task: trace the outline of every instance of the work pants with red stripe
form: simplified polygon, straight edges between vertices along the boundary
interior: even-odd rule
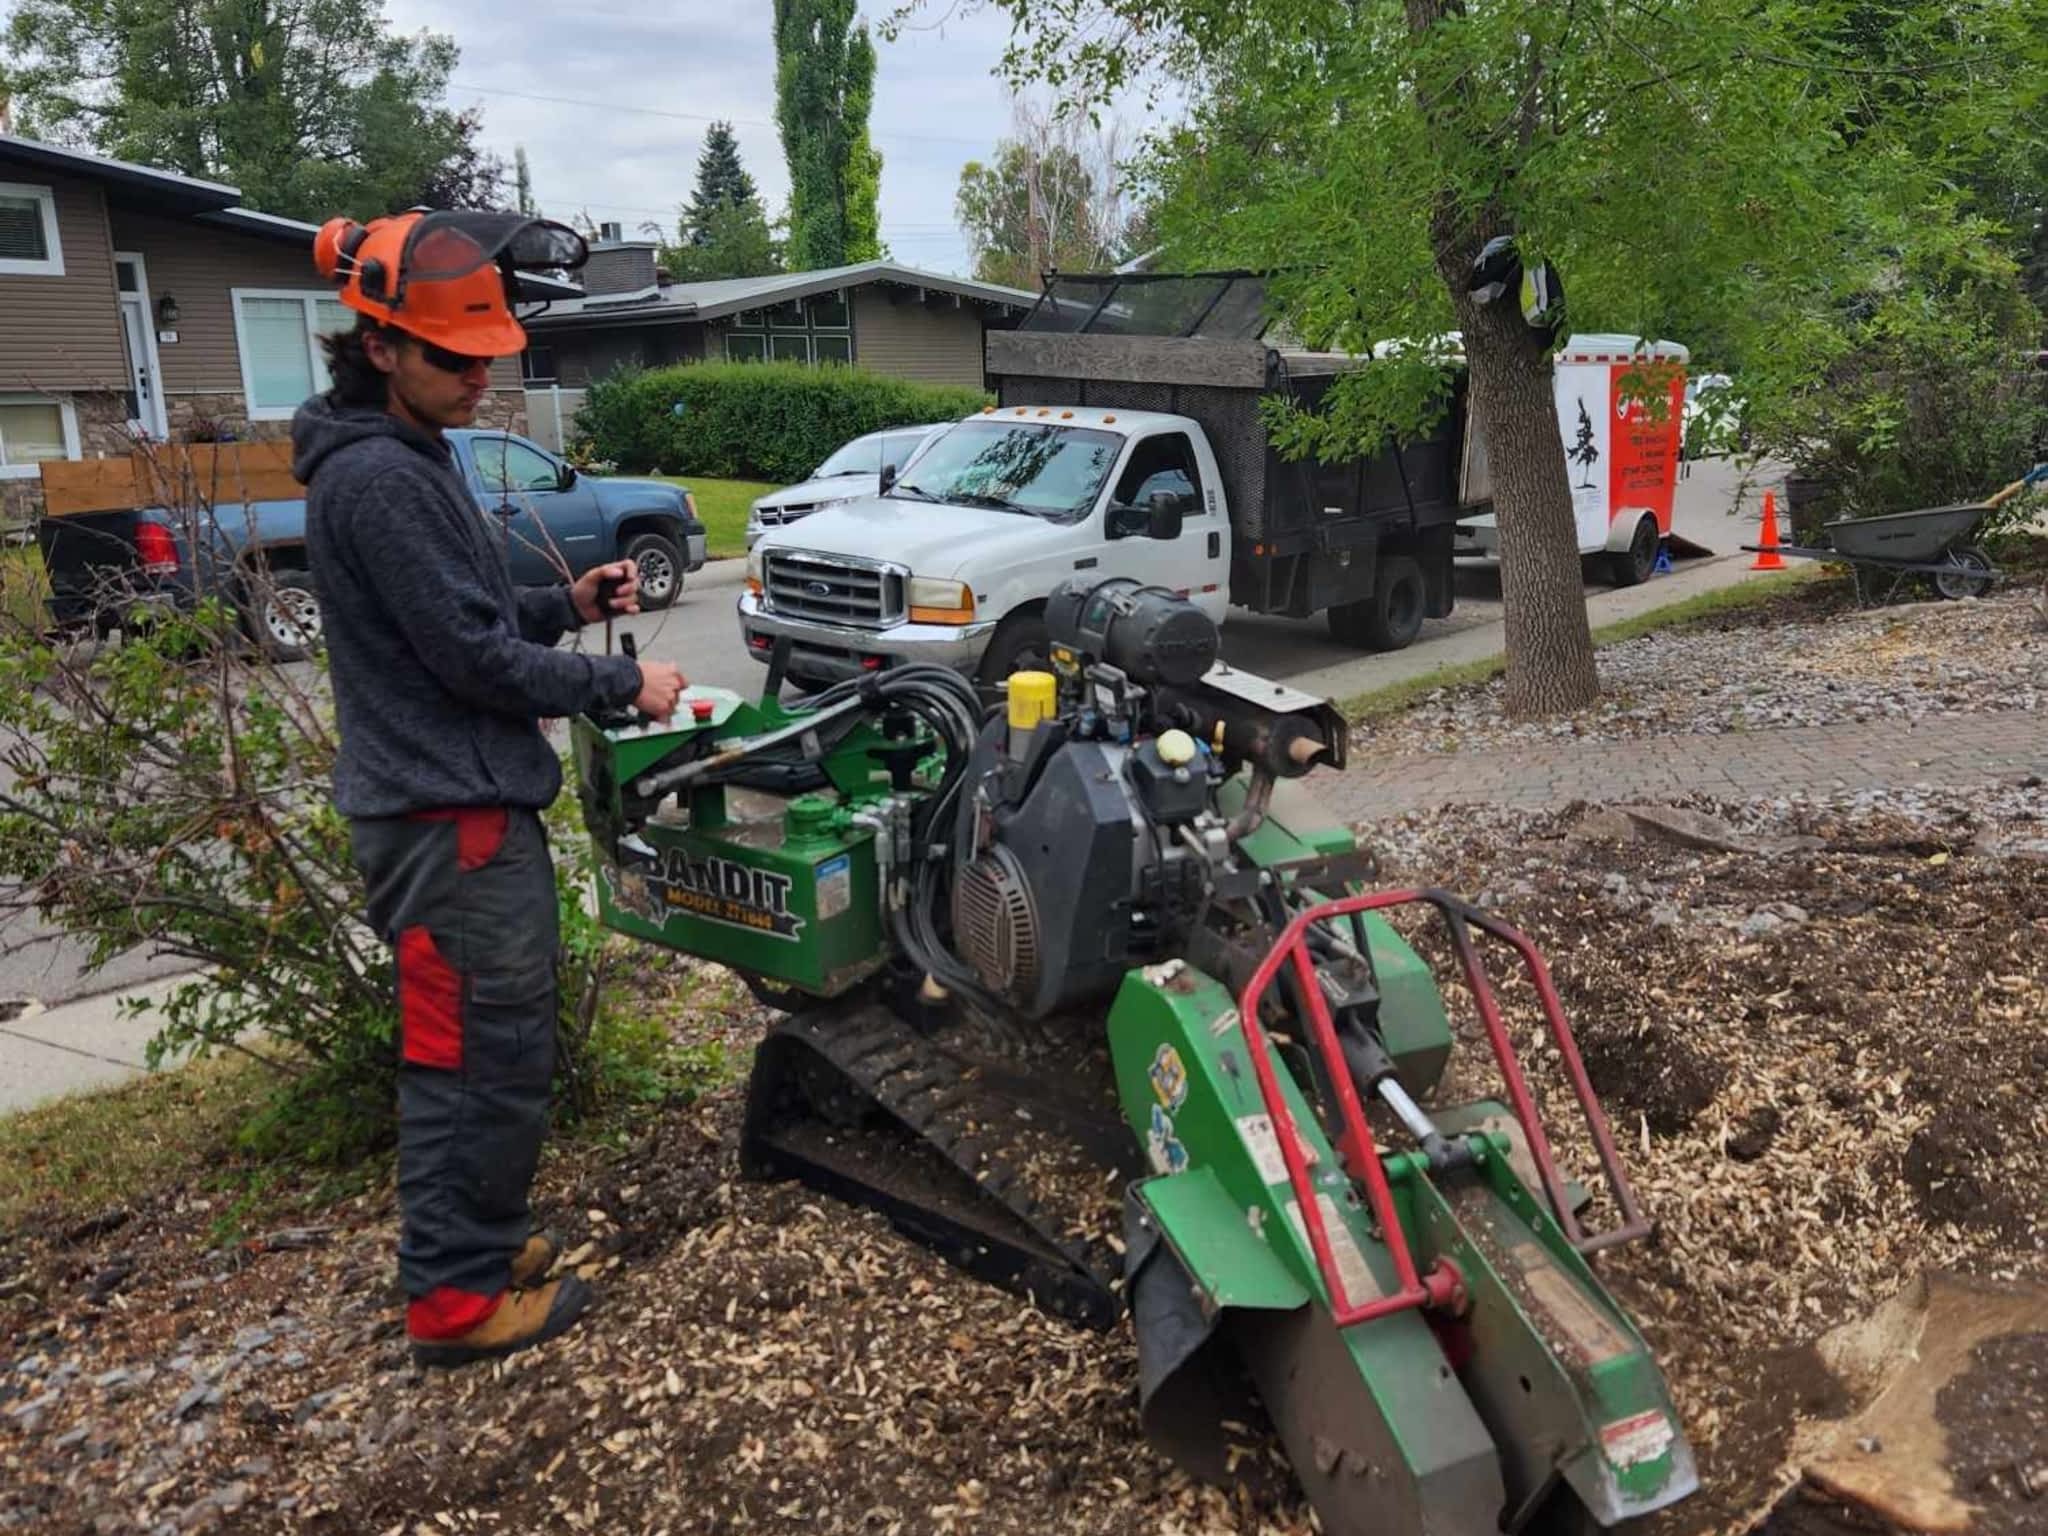
[[[509,1263],[530,1233],[529,1192],[545,1130],[555,1046],[558,921],[552,863],[539,814],[524,809],[464,808],[352,821],[352,852],[367,885],[369,923],[396,949],[400,1022],[399,1116],[400,1274],[415,1335],[454,1336],[487,1317],[509,1282]]]

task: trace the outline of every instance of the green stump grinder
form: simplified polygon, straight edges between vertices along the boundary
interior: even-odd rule
[[[1135,1327],[1142,1423],[1157,1447],[1197,1475],[1227,1483],[1245,1427],[1263,1410],[1327,1532],[1447,1536],[1610,1527],[1680,1500],[1697,1486],[1693,1460],[1655,1361],[1588,1258],[1648,1232],[1541,957],[1516,929],[1440,890],[1368,890],[1372,867],[1348,834],[1318,816],[1297,780],[1346,762],[1345,722],[1326,703],[1219,664],[1216,626],[1175,594],[1120,581],[1068,583],[1048,603],[1051,671],[1016,673],[996,711],[953,671],[917,664],[874,670],[783,708],[779,656],[761,701],[693,688],[669,724],[619,716],[574,721],[574,747],[606,924],[731,968],[781,1014],[758,1047],[741,1150],[751,1176],[795,1179],[876,1210],[954,1263],[1082,1325]],[[1481,955],[1508,955],[1526,974],[1604,1187],[1598,1197],[1563,1171]],[[1454,1036],[1432,971],[1386,918],[1397,907],[1428,908],[1490,1054],[1497,1095],[1446,1103]]]

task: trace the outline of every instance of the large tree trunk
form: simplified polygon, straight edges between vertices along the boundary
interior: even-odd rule
[[[1500,209],[1491,202],[1474,207],[1456,187],[1444,186],[1438,193],[1431,231],[1435,264],[1452,300],[1469,368],[1470,404],[1486,434],[1498,528],[1507,660],[1506,705],[1512,715],[1536,715],[1581,707],[1598,697],[1598,682],[1586,609],[1569,479],[1556,417],[1550,348],[1521,317],[1518,295],[1511,293],[1482,308],[1468,294],[1472,264],[1487,239],[1508,231]],[[1473,102],[1474,85],[1461,75],[1436,91],[1418,87],[1418,104],[1453,164],[1469,160],[1475,124],[1493,120]],[[1418,37],[1465,12],[1466,0],[1403,0],[1409,30]],[[1533,122],[1542,98],[1533,75],[1518,107],[1525,124]]]
[[[1577,708],[1597,698],[1598,686],[1567,467],[1558,428],[1551,357],[1540,336],[1525,325],[1512,294],[1482,309],[1466,295],[1469,256],[1445,273],[1463,333],[1472,408],[1486,435],[1498,528],[1507,660],[1506,705],[1512,715],[1535,715]]]

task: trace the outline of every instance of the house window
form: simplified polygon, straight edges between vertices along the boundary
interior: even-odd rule
[[[0,275],[32,275],[63,276],[64,270],[53,192],[49,187],[0,182]]]
[[[849,298],[845,290],[835,290],[803,299],[795,299],[763,309],[742,311],[733,317],[724,335],[724,354],[729,361],[755,361],[767,359],[795,363],[851,365],[855,358]]]
[[[550,384],[557,380],[557,367],[553,348],[536,346],[527,349],[522,355],[523,379],[530,384]]]
[[[236,289],[232,291],[236,331],[248,414],[251,420],[288,420],[307,397],[327,389],[331,383],[316,338],[352,327],[355,314],[328,294],[301,291]]]
[[[75,412],[70,401],[43,396],[20,394],[0,394],[0,478],[32,478],[38,473],[37,466],[44,461],[80,458],[79,436]]]

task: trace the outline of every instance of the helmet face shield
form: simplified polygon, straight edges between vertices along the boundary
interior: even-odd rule
[[[583,237],[569,226],[516,213],[447,211],[426,213],[410,229],[400,264],[404,282],[454,281],[492,262],[515,271],[578,270],[588,259],[588,247]]]

